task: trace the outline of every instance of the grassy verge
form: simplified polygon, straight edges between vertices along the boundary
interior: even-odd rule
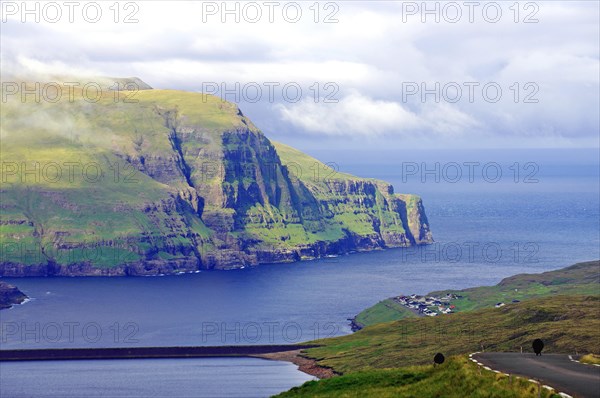
[[[594,364],[600,365],[600,355],[590,354],[582,356],[579,360],[583,363]]]
[[[313,381],[276,396],[280,398],[322,397],[357,398],[369,397],[376,398],[399,397],[443,397],[447,398],[484,397],[510,398],[515,397],[541,397],[545,398],[554,396],[550,391],[542,388],[538,395],[539,386],[520,378],[513,378],[483,370],[462,356],[450,357],[445,363],[439,366],[428,365],[407,367],[400,369],[388,369],[370,370],[353,373],[321,381]]]

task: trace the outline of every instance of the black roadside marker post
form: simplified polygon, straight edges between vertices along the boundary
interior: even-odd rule
[[[542,340],[540,339],[535,339],[532,344],[533,349],[536,355],[537,356],[541,356],[541,353],[544,347],[544,344]]]

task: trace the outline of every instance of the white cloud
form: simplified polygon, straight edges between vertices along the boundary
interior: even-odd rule
[[[495,136],[500,143],[511,139],[516,146],[525,137],[557,138],[585,137],[597,141],[600,63],[598,2],[536,2],[538,24],[513,23],[512,2],[503,3],[503,19],[495,25],[482,21],[480,7],[476,13],[476,24],[464,20],[458,23],[420,23],[420,14],[403,21],[401,2],[339,2],[334,24],[314,23],[311,2],[303,4],[303,17],[299,23],[286,23],[279,7],[273,24],[264,19],[258,23],[221,23],[218,15],[203,21],[202,2],[176,1],[139,2],[138,24],[113,23],[109,7],[112,3],[104,3],[105,17],[97,24],[86,23],[79,18],[76,23],[22,23],[13,19],[1,26],[2,74],[27,69],[37,72],[95,74],[107,76],[138,76],[154,87],[200,90],[203,82],[245,83],[250,82],[297,82],[307,87],[313,82],[335,82],[339,87],[339,104],[312,103],[307,100],[296,104],[280,102],[274,113],[268,113],[271,104],[265,105],[255,121],[257,125],[273,126],[311,135],[318,131],[329,134],[361,137],[412,132],[424,138],[440,140],[444,137],[469,136],[482,140]],[[478,102],[407,104],[402,101],[402,82],[462,82],[497,82],[503,86],[507,100],[492,104]],[[509,88],[514,82],[525,83],[531,80],[540,86],[539,104],[534,106],[509,101]],[[332,10],[320,10],[320,20]],[[521,19],[528,13],[522,8]]]
[[[464,135],[480,133],[482,130],[475,130],[482,127],[481,124],[472,117],[460,110],[457,106],[442,102],[437,104],[426,105],[420,115],[423,126],[428,130],[443,135],[450,137],[454,137]]]
[[[394,102],[375,100],[356,93],[343,98],[337,103],[328,103],[324,104],[318,103],[311,99],[306,99],[296,104],[280,104],[278,108],[283,119],[311,133],[334,135],[363,135],[367,136],[384,134],[393,130],[402,131],[415,128],[418,123],[418,118],[412,113],[406,110],[400,105]]]
[[[419,113],[414,113],[398,102],[379,100],[375,100],[357,93],[353,93],[341,99],[338,103],[330,103],[322,104],[308,99],[295,104],[280,104],[277,108],[284,120],[313,134],[340,136],[371,136],[392,135],[399,136],[413,134],[417,132],[439,136],[451,136],[462,135],[479,125],[472,118],[451,105],[442,103],[433,105],[423,104]]]

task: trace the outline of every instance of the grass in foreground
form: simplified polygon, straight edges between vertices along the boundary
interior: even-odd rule
[[[510,398],[515,397],[541,397],[546,398],[556,396],[550,391],[542,388],[538,396],[539,386],[520,378],[512,378],[481,369],[464,357],[450,357],[444,364],[438,366],[428,365],[407,367],[400,369],[383,369],[362,371],[320,381],[311,381],[276,396],[280,398],[323,397],[337,398],[370,397],[376,398],[397,397],[442,397],[447,398],[484,397]]]

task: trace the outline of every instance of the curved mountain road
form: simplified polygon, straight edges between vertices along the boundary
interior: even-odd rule
[[[502,371],[506,373],[520,375],[535,379],[560,391],[576,397],[587,398],[587,397],[596,398],[600,397],[600,367],[574,362],[565,354],[544,354],[537,356],[532,353],[489,353],[476,353],[473,358],[494,370]]]

